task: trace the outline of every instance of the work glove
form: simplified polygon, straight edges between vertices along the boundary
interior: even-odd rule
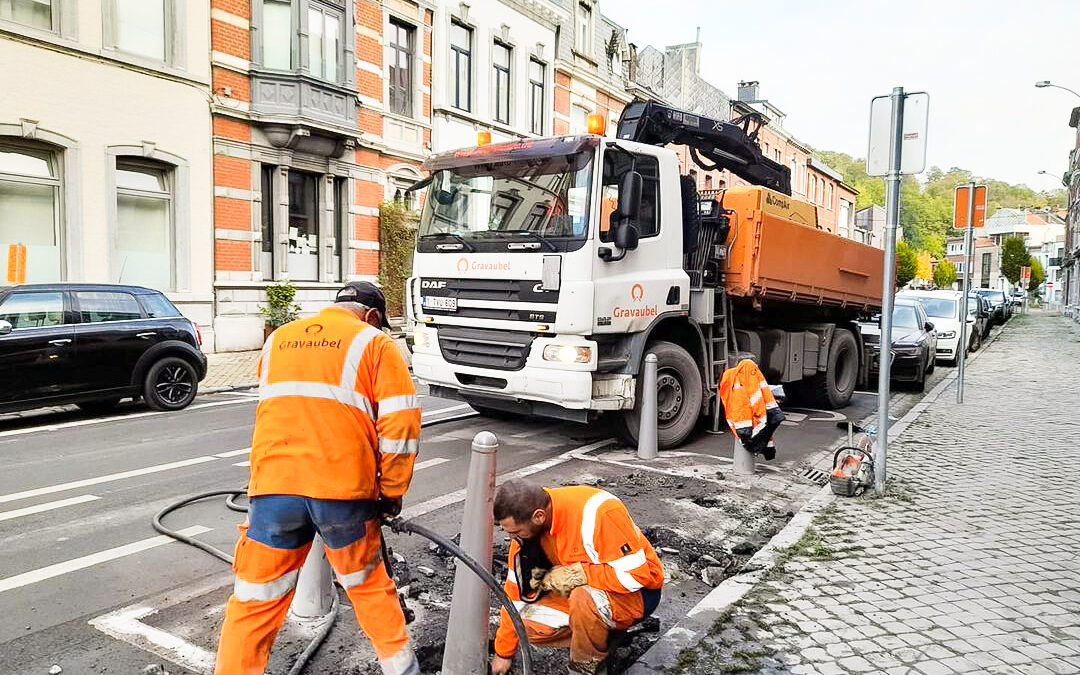
[[[541,583],[546,574],[547,570],[538,567],[532,569],[528,583],[528,590],[531,592],[541,591]]]
[[[557,565],[548,572],[540,582],[540,589],[544,591],[552,591],[562,595],[568,595],[574,589],[587,584],[587,579],[583,565],[579,562],[568,565]]]
[[[382,496],[378,500],[378,510],[379,516],[383,519],[392,519],[399,515],[402,509],[402,497],[394,497],[396,498]]]

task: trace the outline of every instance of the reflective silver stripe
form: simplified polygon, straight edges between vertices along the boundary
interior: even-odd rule
[[[613,617],[612,610],[607,592],[606,591],[589,586],[584,587],[591,597],[598,613],[605,623],[610,628],[615,628],[615,623]]]
[[[349,346],[345,358],[340,381],[341,387],[350,391],[355,391],[357,382],[359,369],[363,354],[369,343],[378,335],[382,335],[382,331],[368,324],[355,336]]]
[[[528,605],[523,604],[523,607],[519,609],[519,613],[524,621],[530,621],[557,629],[569,626],[569,615],[566,613],[539,603]]]
[[[779,407],[777,403],[774,401],[770,402],[767,402],[765,406],[767,410],[768,409],[775,409]]]
[[[590,497],[584,505],[581,529],[582,542],[586,553],[591,561],[595,564],[600,564],[600,559],[594,541],[596,520],[598,509],[602,503],[616,498],[603,490]]]
[[[245,581],[237,577],[234,583],[234,588],[233,592],[237,599],[244,601],[267,601],[283,597],[295,588],[298,576],[299,570],[293,570],[276,579],[261,583]]]
[[[511,583],[516,586],[518,586],[518,581],[516,573],[513,569],[509,569],[507,573],[506,582]]]
[[[287,381],[285,382],[278,382],[260,387],[259,396],[261,400],[282,396],[300,396],[333,400],[358,409],[364,412],[371,418],[372,412],[370,401],[363,395],[355,391],[338,386],[324,383],[299,381]]]
[[[617,579],[629,593],[642,589],[643,585],[629,573],[632,570],[641,567],[647,563],[647,559],[643,549],[639,549],[637,552],[607,563],[614,571]]]
[[[270,334],[265,341],[262,349],[261,358],[261,365],[259,382],[260,392],[269,382],[269,363],[272,350],[272,345],[276,336],[276,331]]]
[[[382,561],[381,552],[376,554],[375,558],[370,562],[361,570],[356,572],[341,574],[337,574],[339,581],[344,588],[349,588],[362,585],[376,568]]]
[[[406,646],[390,657],[383,659],[379,659],[380,666],[384,675],[420,675],[420,671],[418,663],[414,653],[410,645]]]
[[[760,389],[750,396],[749,402],[751,406],[752,405],[758,402],[762,399],[762,392]]]
[[[765,428],[767,424],[767,419],[763,418],[758,424],[754,426],[752,431],[752,435],[756,435]]]
[[[738,421],[731,424],[732,427],[736,429],[748,428],[753,426],[753,421]]]
[[[418,447],[419,441],[416,439],[394,439],[380,438],[379,443],[379,449],[381,453],[388,454],[413,454],[418,452]]]
[[[377,402],[378,413],[379,417],[404,410],[416,409],[418,407],[416,395],[410,394],[391,397],[381,400]]]

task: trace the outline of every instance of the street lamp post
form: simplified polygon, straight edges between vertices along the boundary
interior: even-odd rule
[[[1051,83],[1049,80],[1043,80],[1035,83],[1035,87],[1040,88],[1045,88],[1050,87],[1062,89],[1071,93],[1079,98],[1080,98],[1080,93],[1077,92],[1069,88],[1059,85]]]

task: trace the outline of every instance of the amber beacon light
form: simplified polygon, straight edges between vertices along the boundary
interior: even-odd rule
[[[586,121],[588,134],[604,135],[606,132],[606,120],[603,114],[598,113],[588,114]]]
[[[489,130],[485,130],[477,132],[477,146],[485,146],[490,144],[492,140],[491,133]]]

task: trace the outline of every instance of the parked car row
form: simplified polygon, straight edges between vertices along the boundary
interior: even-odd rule
[[[990,303],[992,310],[992,321],[994,325],[1002,325],[1008,321],[1011,317],[1013,312],[1013,306],[1005,292],[1001,290],[986,288],[976,288],[973,292],[987,299]]]
[[[0,413],[51,405],[74,404],[97,413],[112,409],[124,398],[141,398],[154,410],[180,410],[195,399],[199,383],[206,375],[207,365],[198,328],[159,291],[133,286],[86,284],[34,284],[0,288],[0,384]]]

